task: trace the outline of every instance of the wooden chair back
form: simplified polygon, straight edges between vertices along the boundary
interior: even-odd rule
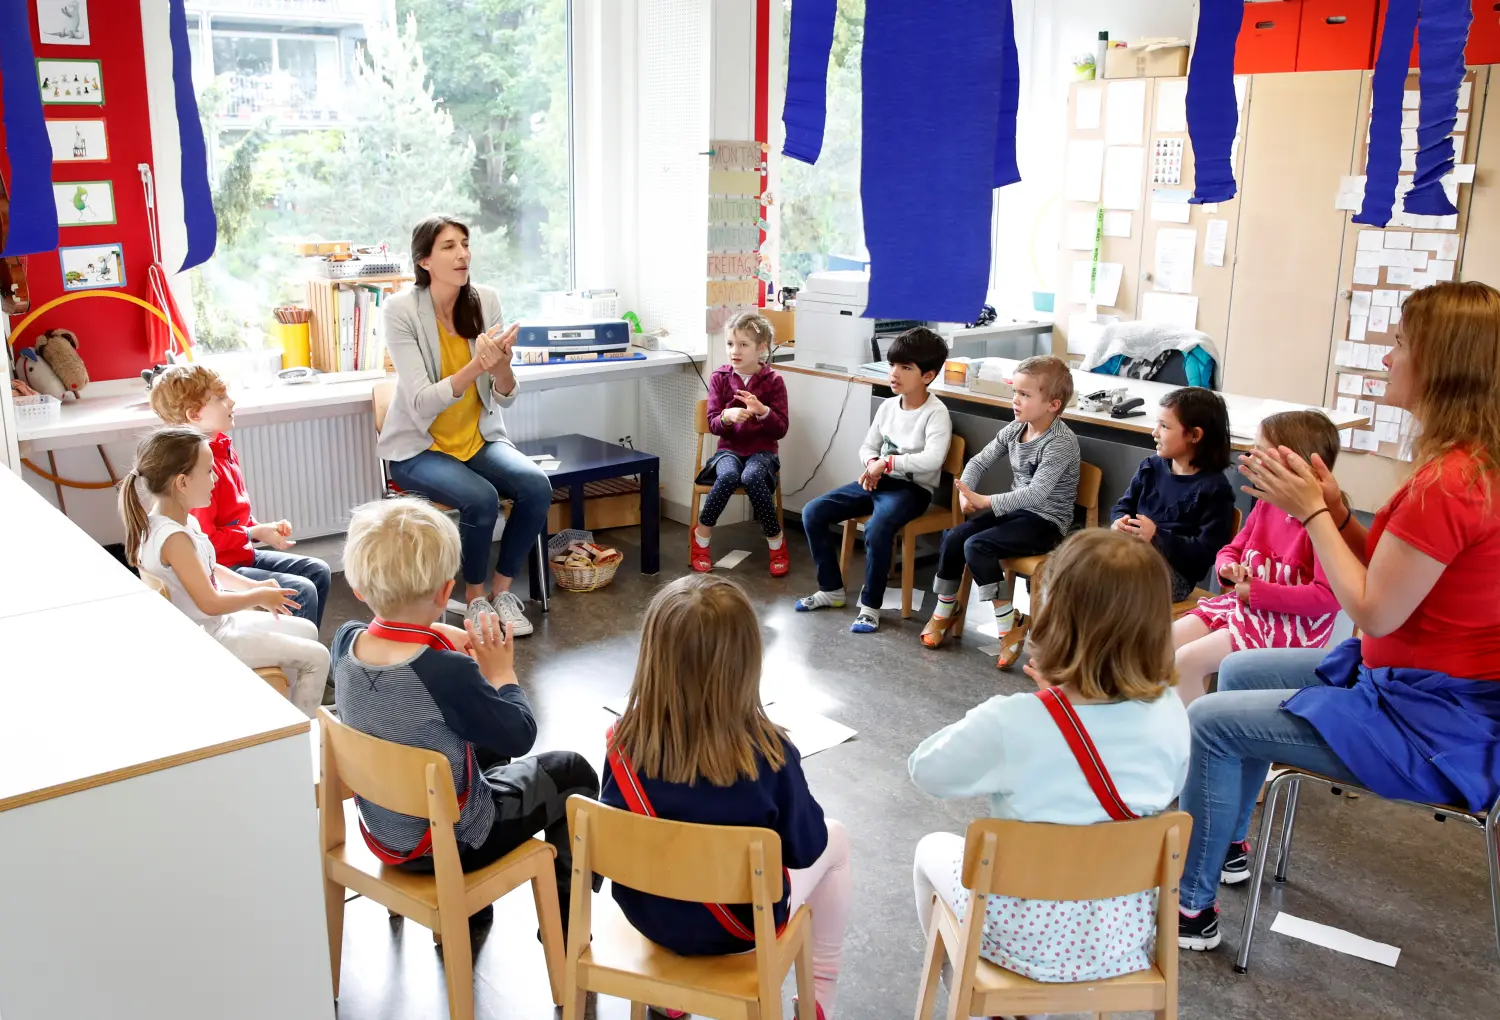
[[[693,478],[693,484],[696,485],[698,476],[704,465],[703,450],[702,452],[704,436],[711,435],[707,415],[707,401],[705,397],[697,401],[695,416],[695,462]]]
[[[947,474],[956,478],[961,474],[965,462],[966,442],[961,435],[955,434],[951,436],[947,453],[941,469],[943,473]]]
[[[385,379],[376,383],[372,389],[372,399],[375,430],[378,436],[382,430],[390,406],[393,400],[397,383],[392,379]]]
[[[385,741],[342,724],[326,708],[319,711],[322,752],[322,787],[326,803],[341,804],[349,791],[390,811],[430,819],[435,833],[451,832],[460,815],[449,762],[440,752]]]
[[[1102,483],[1102,470],[1096,466],[1083,461],[1080,465],[1078,492],[1076,502],[1085,509],[1085,527],[1097,527],[1099,523],[1099,500]]]
[[[1240,509],[1236,507],[1233,513],[1233,529],[1231,534],[1231,538],[1237,536],[1242,527],[1244,515]]]

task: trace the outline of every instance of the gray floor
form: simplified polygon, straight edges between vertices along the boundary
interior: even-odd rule
[[[1303,796],[1290,882],[1266,892],[1249,975],[1232,972],[1247,886],[1225,889],[1221,902],[1226,944],[1214,954],[1182,953],[1179,1014],[1184,1018],[1472,1018],[1500,1016],[1500,967],[1490,926],[1481,833],[1369,797],[1353,800],[1309,792]],[[841,982],[840,1017],[910,1017],[914,1008],[921,949],[910,884],[911,852],[921,835],[938,829],[960,832],[982,803],[934,800],[915,790],[906,777],[905,758],[921,739],[989,696],[1033,689],[1022,674],[997,671],[972,639],[932,652],[916,641],[925,613],[906,623],[888,611],[878,635],[848,634],[849,611],[794,614],[792,599],[815,588],[805,545],[793,530],[793,575],[779,580],[768,575],[763,540],[752,525],[734,525],[716,533],[716,555],[741,547],[752,555],[730,574],[743,583],[760,611],[766,642],[768,687],[859,730],[856,739],[808,759],[807,775],[826,812],[847,824],[854,852],[855,896]],[[643,607],[656,586],[687,571],[685,529],[668,523],[663,530],[663,572],[654,578],[637,574],[634,530],[611,531],[601,537],[627,551],[627,563],[609,589],[584,595],[558,593],[546,618],[532,605],[537,633],[518,642],[518,670],[540,721],[537,749],[575,748],[600,767],[607,716],[601,705],[629,688]],[[341,1020],[447,1016],[440,958],[424,928],[390,924],[383,908],[356,899],[347,906]],[[550,1017],[552,1012],[529,896],[517,893],[498,904],[496,924],[476,953],[476,1016],[490,1020]],[[1267,930],[1279,909],[1401,948],[1398,965],[1390,968],[1290,939]],[[325,639],[347,618],[368,618],[339,576],[324,626]],[[601,1020],[625,1020],[625,1003],[603,998],[596,1008]]]

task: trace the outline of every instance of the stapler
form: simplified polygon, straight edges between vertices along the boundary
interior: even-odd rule
[[[1122,419],[1145,415],[1146,411],[1139,410],[1145,399],[1139,397],[1135,397],[1114,406],[1110,411],[1111,418]]]
[[[1124,388],[1098,390],[1078,397],[1077,402],[1079,409],[1086,412],[1105,412],[1112,411],[1113,407],[1127,400],[1129,396],[1128,390]]]

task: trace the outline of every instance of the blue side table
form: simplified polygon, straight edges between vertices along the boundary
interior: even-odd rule
[[[571,528],[583,530],[585,525],[584,485],[589,482],[638,475],[640,479],[641,573],[654,576],[659,570],[660,511],[659,482],[659,460],[657,456],[577,434],[518,442],[516,447],[529,457],[545,456],[560,462],[557,470],[546,471],[554,489],[569,489]],[[551,580],[550,568],[542,562],[532,567],[531,589],[539,598],[544,613],[548,611]],[[544,527],[543,548],[547,537]]]

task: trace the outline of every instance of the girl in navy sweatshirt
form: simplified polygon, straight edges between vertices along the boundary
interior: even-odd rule
[[[847,839],[841,822],[826,820],[805,779],[798,751],[781,728],[770,721],[759,698],[763,643],[754,609],[741,588],[730,580],[690,574],[662,588],[650,602],[643,623],[637,670],[624,713],[609,737],[609,764],[600,799],[607,805],[642,812],[648,805],[657,817],[691,823],[763,827],[776,831],[782,840],[782,865],[791,871],[773,915],[778,928],[804,902],[812,908],[813,965],[819,1018],[832,1017],[852,887]],[[647,938],[680,955],[728,955],[750,950],[754,940],[734,931],[753,932],[753,915],[749,904],[727,905],[732,918],[722,920],[704,904],[659,898],[612,883],[613,897],[630,923]],[[646,804],[629,804],[617,776],[633,772]]]
[[[1122,498],[1112,507],[1112,529],[1151,543],[1165,558],[1172,572],[1173,602],[1186,599],[1209,570],[1219,549],[1233,536],[1234,491],[1224,472],[1230,466],[1231,449],[1227,408],[1219,395],[1202,387],[1186,387],[1169,392],[1162,400],[1154,434],[1157,455],[1144,459]]]

